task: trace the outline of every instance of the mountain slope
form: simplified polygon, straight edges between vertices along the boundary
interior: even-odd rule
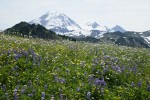
[[[40,18],[33,20],[29,22],[31,24],[36,23],[34,24],[39,24],[43,26],[48,29],[50,29],[54,31],[59,33],[63,33],[70,32],[76,30],[80,30],[81,28],[80,26],[71,19],[64,14],[63,13],[51,11],[52,12],[48,12],[40,17]]]
[[[144,38],[142,38],[138,32],[123,32],[125,33],[119,32],[111,32],[113,33],[109,33],[103,34],[105,35],[101,38],[100,39],[101,41],[106,42],[112,42],[119,45],[122,45],[136,47],[143,47],[148,48],[149,47],[149,43],[148,45],[147,41],[144,40]]]
[[[40,38],[49,39],[54,39],[59,37],[57,36],[56,35],[53,31],[50,31],[46,29],[46,28],[38,24],[37,25],[33,24],[31,25],[25,22],[21,22],[17,24],[12,27],[5,30],[5,33],[8,33],[16,35],[22,35],[23,37],[28,36],[36,37]]]
[[[7,34],[12,34],[18,36],[28,37],[32,36],[34,38],[50,39],[68,39],[74,41],[76,41],[76,39],[70,37],[59,35],[58,35],[54,32],[50,30],[48,30],[44,27],[38,24],[37,25],[33,24],[32,25],[25,22],[21,22],[17,24],[12,27],[5,30],[4,32]]]

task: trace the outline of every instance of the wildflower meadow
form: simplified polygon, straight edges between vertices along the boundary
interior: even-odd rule
[[[68,40],[47,40],[28,38],[24,38],[8,35],[0,34],[0,100],[150,100],[150,49],[142,48],[135,48],[123,46],[118,46],[114,44],[93,43],[66,41]]]

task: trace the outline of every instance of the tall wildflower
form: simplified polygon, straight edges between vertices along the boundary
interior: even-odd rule
[[[87,99],[88,100],[90,100],[91,92],[87,92],[87,97],[86,95]]]
[[[45,92],[42,92],[41,100],[45,100],[45,94],[46,96]]]
[[[142,85],[142,81],[140,80],[137,85],[138,85],[139,89]]]

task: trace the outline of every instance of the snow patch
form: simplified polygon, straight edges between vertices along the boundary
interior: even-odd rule
[[[144,37],[145,40],[149,43],[150,43],[150,36],[148,37]]]

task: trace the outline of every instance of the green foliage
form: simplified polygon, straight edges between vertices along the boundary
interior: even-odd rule
[[[100,100],[146,100],[150,99],[150,50],[143,48],[134,48],[109,44],[97,44],[80,42],[62,41],[56,40],[46,41],[41,39],[37,39],[23,38],[19,37],[0,34],[0,99],[2,100],[6,99],[25,100],[53,99],[57,100],[61,99],[78,100],[83,100],[87,99]]]

